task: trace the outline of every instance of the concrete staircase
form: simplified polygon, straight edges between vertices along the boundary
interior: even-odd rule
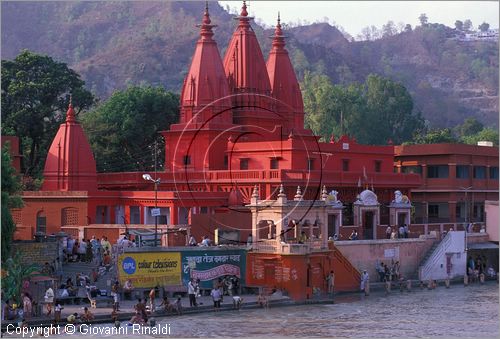
[[[99,265],[93,263],[83,262],[70,262],[63,265],[63,282],[65,282],[69,276],[72,278],[74,283],[76,280],[77,272],[91,277],[91,273],[94,268],[99,272]],[[108,290],[109,293],[110,288],[107,284],[107,280],[113,280],[116,275],[113,268],[108,272],[100,270],[104,273],[99,276],[97,281],[94,285],[99,289]]]

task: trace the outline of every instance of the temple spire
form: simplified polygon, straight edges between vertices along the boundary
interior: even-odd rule
[[[72,101],[72,95],[70,94],[68,109],[66,115],[66,122],[74,122],[76,121],[76,117],[75,112],[73,108]]]

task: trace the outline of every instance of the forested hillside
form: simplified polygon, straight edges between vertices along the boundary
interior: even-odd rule
[[[179,92],[199,33],[196,24],[200,22],[204,6],[204,2],[112,2],[101,2],[2,2],[2,59],[13,59],[23,48],[45,54],[66,63],[83,77],[88,88],[98,97],[104,100],[117,90],[139,84],[163,85],[168,90]],[[453,33],[451,28],[436,24],[423,25],[371,41],[348,41],[338,29],[326,23],[316,23],[305,26],[287,28],[286,33],[289,37],[287,44],[300,81],[309,72],[328,75],[334,83],[347,84],[354,81],[363,82],[370,73],[376,73],[404,83],[412,96],[416,107],[434,127],[452,127],[462,123],[466,117],[473,116],[486,125],[498,126],[498,42],[463,42],[452,39]],[[213,1],[210,8],[213,23],[218,25],[215,36],[222,54],[234,29],[234,17]],[[270,46],[271,29],[266,30],[254,23],[254,27],[266,56]]]

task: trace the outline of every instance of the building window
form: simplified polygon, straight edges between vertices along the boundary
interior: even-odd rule
[[[449,170],[448,165],[432,165],[434,166],[429,166],[427,167],[428,171],[427,176],[429,178],[448,178],[449,174]]]
[[[37,213],[36,224],[36,232],[46,233],[46,216],[44,212],[45,211],[41,211]]]
[[[308,158],[308,169],[309,171],[314,170],[314,165],[315,159],[313,158]]]
[[[457,165],[456,168],[456,178],[461,179],[468,179],[469,177],[469,166],[461,165]]]
[[[240,160],[240,170],[248,170],[248,166],[249,160],[248,158],[243,158],[241,159]]]
[[[422,169],[420,165],[416,165],[418,166],[403,166],[402,169],[402,173],[408,174],[412,173],[413,174],[420,174],[422,173]]]
[[[382,162],[380,160],[376,160],[374,164],[375,164],[374,169],[375,167],[375,172],[381,172],[381,166]]]
[[[201,207],[200,210],[200,214],[208,214],[208,207]]]
[[[78,208],[69,207],[67,208],[62,209],[61,218],[61,226],[74,225],[79,225],[78,220]]]
[[[271,158],[270,161],[270,169],[278,169],[279,167],[279,162],[278,158]]]
[[[185,155],[184,157],[183,155],[183,165],[190,165],[191,163],[191,157],[189,155]]]
[[[227,169],[228,169],[228,157],[226,154],[224,157],[224,168]]]
[[[429,218],[438,218],[439,216],[439,205],[428,205],[428,214]]]
[[[345,171],[349,171],[349,160],[347,159],[343,159],[342,162],[342,170]]]
[[[490,167],[489,172],[489,177],[490,179],[494,179],[498,180],[499,178],[499,167]]]
[[[141,224],[140,206],[130,206],[130,223],[133,224]]]
[[[473,171],[473,178],[476,179],[486,179],[486,167],[484,166],[474,166]]]

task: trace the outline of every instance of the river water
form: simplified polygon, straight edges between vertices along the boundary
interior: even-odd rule
[[[499,289],[496,282],[489,282],[484,285],[471,285],[467,287],[453,284],[449,290],[441,286],[434,290],[415,288],[410,292],[400,292],[394,289],[387,297],[384,292],[375,292],[367,297],[360,295],[348,295],[337,297],[335,304],[294,306],[276,308],[238,311],[191,315],[158,319],[159,326],[169,324],[170,335],[159,335],[154,337],[247,337],[251,336],[268,337],[351,337],[355,338],[366,337],[386,338],[391,337],[438,337],[487,338],[499,336]],[[131,334],[124,337],[136,337]]]
[[[452,285],[450,289],[441,286],[434,290],[415,288],[410,292],[400,292],[394,289],[388,296],[383,292],[374,292],[368,297],[358,294],[340,296],[336,297],[335,304],[291,306],[262,309],[188,315],[177,317],[157,318],[157,326],[170,329],[170,334],[156,335],[140,335],[145,338],[185,337],[303,337],[386,338],[392,337],[417,338],[449,337],[458,338],[499,338],[499,288],[497,282],[489,282],[484,285],[477,284],[466,287],[459,285]],[[138,337],[137,333],[133,333],[132,328],[123,322],[121,330],[127,330],[126,334],[88,334],[84,337],[111,337],[134,338]],[[112,324],[107,325],[94,325],[94,330],[112,329]],[[70,337],[83,337],[77,334]]]

